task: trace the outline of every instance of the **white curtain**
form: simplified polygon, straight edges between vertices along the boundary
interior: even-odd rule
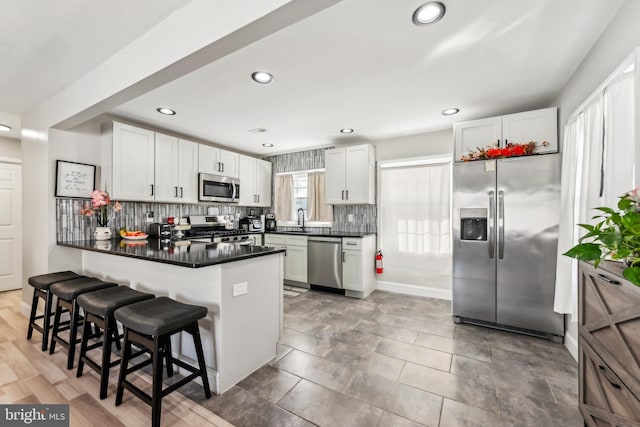
[[[275,174],[274,192],[275,194],[275,204],[274,208],[277,220],[286,221],[291,221],[293,218],[292,214],[293,212],[292,198],[293,192],[293,176],[290,174]]]
[[[450,287],[451,275],[450,216],[451,164],[447,162],[403,167],[381,168],[380,179],[380,228],[379,232],[380,246],[384,256],[384,273],[380,280],[398,283],[445,288]]]
[[[633,188],[633,182],[636,154],[634,128],[634,81],[632,73],[625,73],[614,78],[602,93],[594,95],[590,103],[567,123],[564,130],[561,193],[561,215],[559,231],[554,308],[555,312],[571,314],[575,321],[577,312],[577,261],[562,254],[577,243],[580,236],[586,232],[576,224],[593,222],[592,218],[597,212],[592,209],[601,206],[616,207],[619,195]]]
[[[634,130],[635,115],[634,110],[634,82],[633,73],[624,73],[616,78],[606,89],[604,95],[604,113],[605,129],[604,142],[605,146],[604,153],[604,160],[603,205],[612,207],[616,206],[620,195],[632,189],[634,185],[633,166],[633,160],[637,153],[635,145]]]
[[[316,221],[333,222],[333,206],[325,203],[325,171],[317,171],[315,172],[309,172],[307,176],[308,181],[307,194],[308,221]]]

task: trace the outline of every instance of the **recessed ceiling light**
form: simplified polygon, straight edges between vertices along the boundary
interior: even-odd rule
[[[258,83],[262,84],[266,84],[270,83],[273,79],[273,75],[267,72],[262,71],[259,71],[252,73],[251,78]]]
[[[156,111],[162,114],[167,115],[176,115],[176,112],[173,110],[169,108],[163,107],[159,107],[161,108],[157,108]]]
[[[444,16],[446,9],[443,3],[439,2],[428,2],[416,9],[413,15],[412,19],[414,24],[419,25],[423,25],[432,24],[437,22]]]
[[[0,124],[0,131],[10,131],[13,129],[10,126],[2,124]]]
[[[446,116],[451,115],[457,114],[460,110],[457,108],[449,108],[442,111],[441,114]]]
[[[274,146],[273,144],[269,143],[263,143],[262,146],[268,148],[270,148]]]
[[[346,134],[353,133],[354,131],[354,129],[350,128],[344,128],[340,130],[341,133]]]

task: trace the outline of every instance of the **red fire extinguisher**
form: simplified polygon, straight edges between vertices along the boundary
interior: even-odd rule
[[[382,274],[383,272],[383,256],[381,252],[382,251],[377,251],[375,257],[376,270],[376,274]]]

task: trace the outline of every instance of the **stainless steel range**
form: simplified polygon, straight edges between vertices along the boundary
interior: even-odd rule
[[[234,215],[195,215],[190,217],[190,221],[191,227],[189,235],[189,239],[193,242],[204,243],[228,243],[250,245],[257,245],[257,240],[253,234],[249,233],[245,230],[233,229]]]

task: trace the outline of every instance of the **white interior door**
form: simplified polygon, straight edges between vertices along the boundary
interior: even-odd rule
[[[21,226],[21,165],[14,164],[0,163],[0,291],[11,290],[21,288],[22,276],[22,249]]]

